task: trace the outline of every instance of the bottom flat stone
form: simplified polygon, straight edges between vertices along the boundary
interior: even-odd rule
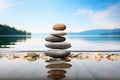
[[[70,51],[68,51],[60,49],[51,49],[46,51],[45,52],[46,56],[48,56],[56,58],[63,58],[69,55],[70,53]]]

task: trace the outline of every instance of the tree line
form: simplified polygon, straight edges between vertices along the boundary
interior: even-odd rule
[[[0,24],[0,35],[31,35],[31,33],[27,32],[24,30],[19,30],[15,28],[5,24],[3,25],[4,24]]]

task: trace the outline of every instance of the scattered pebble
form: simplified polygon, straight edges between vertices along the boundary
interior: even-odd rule
[[[34,61],[38,59],[44,59],[44,60],[49,62],[54,61],[71,61],[73,59],[78,59],[82,60],[87,59],[93,59],[97,61],[98,62],[102,60],[103,59],[111,60],[112,61],[116,60],[120,60],[120,54],[118,53],[119,54],[115,53],[111,53],[105,54],[99,53],[91,54],[87,53],[89,54],[77,53],[74,52],[73,54],[73,52],[66,57],[64,58],[55,58],[48,56],[45,55],[44,52],[37,53],[35,52],[30,53],[32,52],[30,52],[26,53],[28,52],[22,54],[16,55],[18,54],[9,54],[11,53],[7,54],[6,55],[5,57],[10,60],[19,59],[24,59],[30,61]],[[2,54],[0,54],[1,58],[3,57]]]

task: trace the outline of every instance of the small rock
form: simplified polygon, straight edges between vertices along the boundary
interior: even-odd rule
[[[37,60],[37,58],[27,57],[27,60],[32,62]]]
[[[45,56],[45,54],[43,53],[39,54],[38,53],[39,58],[41,58]]]
[[[64,37],[54,36],[51,35],[51,36],[46,37],[45,40],[51,42],[62,42],[66,40]]]
[[[57,32],[53,32],[49,35],[58,36],[63,36],[67,34],[66,32],[60,31],[55,31]]]
[[[62,24],[56,24],[54,25],[53,26],[53,30],[65,30],[66,29],[66,25]]]
[[[21,56],[28,57],[36,57],[38,55],[34,52],[29,52],[24,54]]]
[[[95,58],[101,58],[103,56],[99,53],[95,53]]]
[[[71,53],[69,51],[58,49],[52,49],[45,51],[46,56],[48,56],[56,58],[63,58],[69,55]]]
[[[64,42],[56,42],[54,43],[49,43],[45,44],[46,47],[54,49],[66,49],[71,47],[70,43]]]

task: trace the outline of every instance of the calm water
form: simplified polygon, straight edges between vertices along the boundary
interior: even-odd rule
[[[93,57],[88,57],[84,55],[90,54],[89,53],[94,55],[92,51],[92,53],[88,52],[82,52],[82,57],[79,57],[71,58],[71,60],[67,61],[58,61],[56,60],[52,62],[48,61],[45,60],[44,57],[35,58],[27,57],[29,58],[24,58],[18,57],[20,58],[15,58],[9,54],[14,54],[21,55],[28,52],[25,51],[31,50],[38,54],[41,53],[34,50],[47,50],[47,48],[43,46],[45,45],[43,44],[48,43],[44,40],[47,35],[35,35],[30,37],[20,36],[1,36],[0,39],[0,80],[120,80],[120,52],[112,52],[113,54],[115,53],[116,54],[114,57],[114,55],[110,57],[103,57],[99,58]],[[75,36],[70,35],[66,36],[67,40],[66,41],[71,43],[72,47],[71,46],[70,50],[120,50],[120,36]],[[110,52],[98,52],[105,55],[112,53]],[[73,52],[73,54],[76,53],[81,53],[79,52]],[[4,53],[4,49],[6,51],[7,49],[7,52]],[[18,52],[15,51],[17,50]],[[88,53],[86,54],[83,53]],[[9,57],[6,56],[11,56]]]
[[[42,57],[35,59],[37,58],[8,58],[4,56],[5,57],[0,57],[0,80],[120,80],[120,55],[117,54],[116,56],[109,58],[99,58],[85,57],[83,53],[82,57],[78,57],[72,58],[72,59],[68,61],[64,60],[48,61],[47,59],[47,61]]]
[[[66,38],[67,38],[66,42],[70,42],[72,46],[70,49],[71,50],[120,50],[120,36],[107,36],[93,35],[95,36],[89,35],[79,35],[81,36],[77,35],[67,35]],[[32,35],[31,37],[19,36],[0,36],[0,50],[19,50],[17,51],[26,50],[46,50],[49,49],[45,47],[44,44],[47,43],[44,39],[45,39],[45,37],[49,36],[47,35]]]
[[[72,47],[71,46],[70,50],[120,50],[120,36],[106,36],[92,35],[94,36],[90,35],[85,35],[87,36],[82,35],[78,36],[79,35],[67,35],[66,38],[67,38],[66,41],[67,42],[71,43]],[[45,39],[45,37],[49,36],[47,35],[32,35],[31,37],[19,36],[0,36],[0,50],[21,50],[19,51],[24,50],[46,50],[49,49],[45,47],[44,44],[47,43],[44,39]]]

